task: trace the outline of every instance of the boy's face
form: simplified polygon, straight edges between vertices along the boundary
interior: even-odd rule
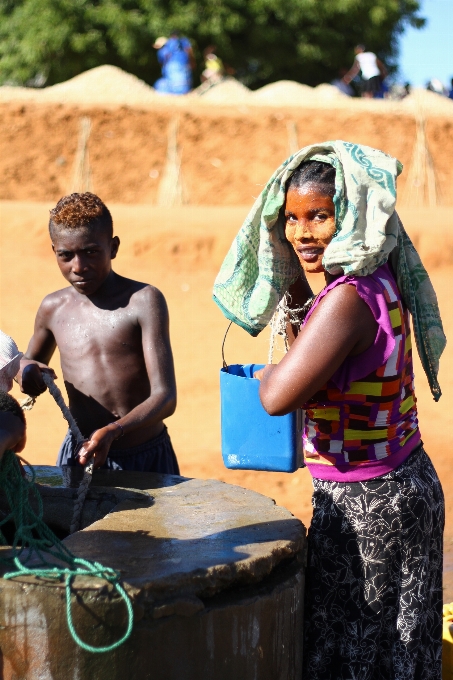
[[[52,235],[52,245],[60,270],[67,281],[81,294],[89,296],[94,294],[104,282],[111,271],[111,260],[115,258],[119,247],[119,237],[112,237],[101,229],[64,229],[55,229]]]

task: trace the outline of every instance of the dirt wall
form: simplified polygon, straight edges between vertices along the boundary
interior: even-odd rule
[[[168,108],[144,109],[123,107],[111,108],[78,108],[73,106],[12,102],[0,104],[0,199],[55,201],[70,190],[78,139],[80,118],[85,115],[91,119],[91,133],[88,145],[93,190],[108,202],[155,204],[166,158],[169,122],[177,115],[179,122],[178,144],[181,155],[181,170],[186,202],[192,205],[224,206],[250,204],[268,178],[289,153],[288,125],[296,124],[298,146],[328,139],[345,139],[379,148],[399,158],[406,168],[399,181],[399,190],[403,192],[415,140],[415,118],[411,115],[335,109],[280,109],[241,107],[189,110],[179,110]],[[442,203],[453,205],[453,168],[449,160],[453,153],[453,118],[438,116],[426,119],[427,142],[435,165]]]

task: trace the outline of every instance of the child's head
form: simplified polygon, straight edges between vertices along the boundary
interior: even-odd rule
[[[99,229],[103,231],[111,237],[113,236],[113,224],[111,215],[107,207],[98,196],[89,192],[84,193],[73,193],[60,199],[55,207],[50,212],[49,229],[51,238],[62,230],[79,230],[84,229],[88,231]]]
[[[1,440],[5,438],[11,440],[11,434],[14,443],[10,446],[14,451],[18,453],[24,449],[26,441],[26,420],[22,409],[16,399],[6,392],[0,390],[0,450],[3,449]]]
[[[118,250],[119,238],[113,236],[113,226],[111,214],[99,197],[91,193],[87,192],[82,194],[74,193],[62,198],[50,213],[49,230],[52,241],[52,247],[56,255],[58,264],[63,275],[80,294],[91,295],[100,287],[107,277],[111,270],[111,260],[115,258]]]
[[[12,338],[1,331],[0,332],[0,391],[9,392],[13,385],[13,379],[19,371],[20,367],[20,360],[23,355],[19,350],[16,344]]]

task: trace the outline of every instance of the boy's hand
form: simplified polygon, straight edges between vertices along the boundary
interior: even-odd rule
[[[12,412],[2,411],[0,413],[0,460],[7,449],[8,451],[10,449],[18,453],[25,447],[26,439],[26,435],[25,424],[16,416]]]
[[[52,368],[44,364],[30,359],[22,358],[20,364],[20,370],[16,377],[18,383],[22,392],[33,397],[39,396],[41,394],[47,389],[42,377],[42,373],[46,372],[54,379],[58,378]]]
[[[106,462],[111,445],[118,437],[121,433],[119,428],[114,425],[109,425],[93,432],[88,441],[83,444],[79,453],[79,461],[81,465],[87,465],[94,456],[94,469],[99,469]]]

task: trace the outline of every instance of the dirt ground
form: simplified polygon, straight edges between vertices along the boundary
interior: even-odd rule
[[[178,409],[168,423],[183,475],[218,479],[250,488],[274,498],[278,504],[286,506],[308,526],[311,513],[311,484],[309,473],[304,469],[291,475],[227,470],[223,465],[220,450],[219,371],[221,364],[221,340],[228,324],[211,299],[212,284],[220,263],[246,212],[246,207],[191,207],[166,209],[143,205],[126,205],[112,204],[111,208],[117,233],[123,242],[115,266],[118,273],[155,284],[165,293],[170,309],[172,342],[174,351],[178,386]],[[44,296],[64,285],[51,251],[46,227],[50,203],[2,201],[0,207],[0,327],[15,338],[21,349],[25,350],[30,336],[37,307]],[[419,362],[415,360],[416,384],[423,440],[442,480],[447,503],[446,551],[447,561],[445,601],[453,601],[453,501],[450,489],[453,483],[453,469],[445,433],[453,429],[453,411],[449,407],[453,399],[453,344],[449,344],[441,362],[440,381],[444,396],[437,405],[433,402]],[[438,295],[447,337],[453,336],[453,309],[451,305],[451,280],[453,273],[453,208],[403,210],[399,212],[429,270]],[[54,465],[59,445],[67,428],[51,396],[44,394],[28,416],[28,442],[24,455],[31,463]],[[229,363],[266,362],[269,335],[266,331],[254,340],[238,327],[232,327],[226,346],[226,358]],[[311,282],[315,289],[322,287],[322,277],[314,276]],[[60,375],[58,356],[51,362]]]

